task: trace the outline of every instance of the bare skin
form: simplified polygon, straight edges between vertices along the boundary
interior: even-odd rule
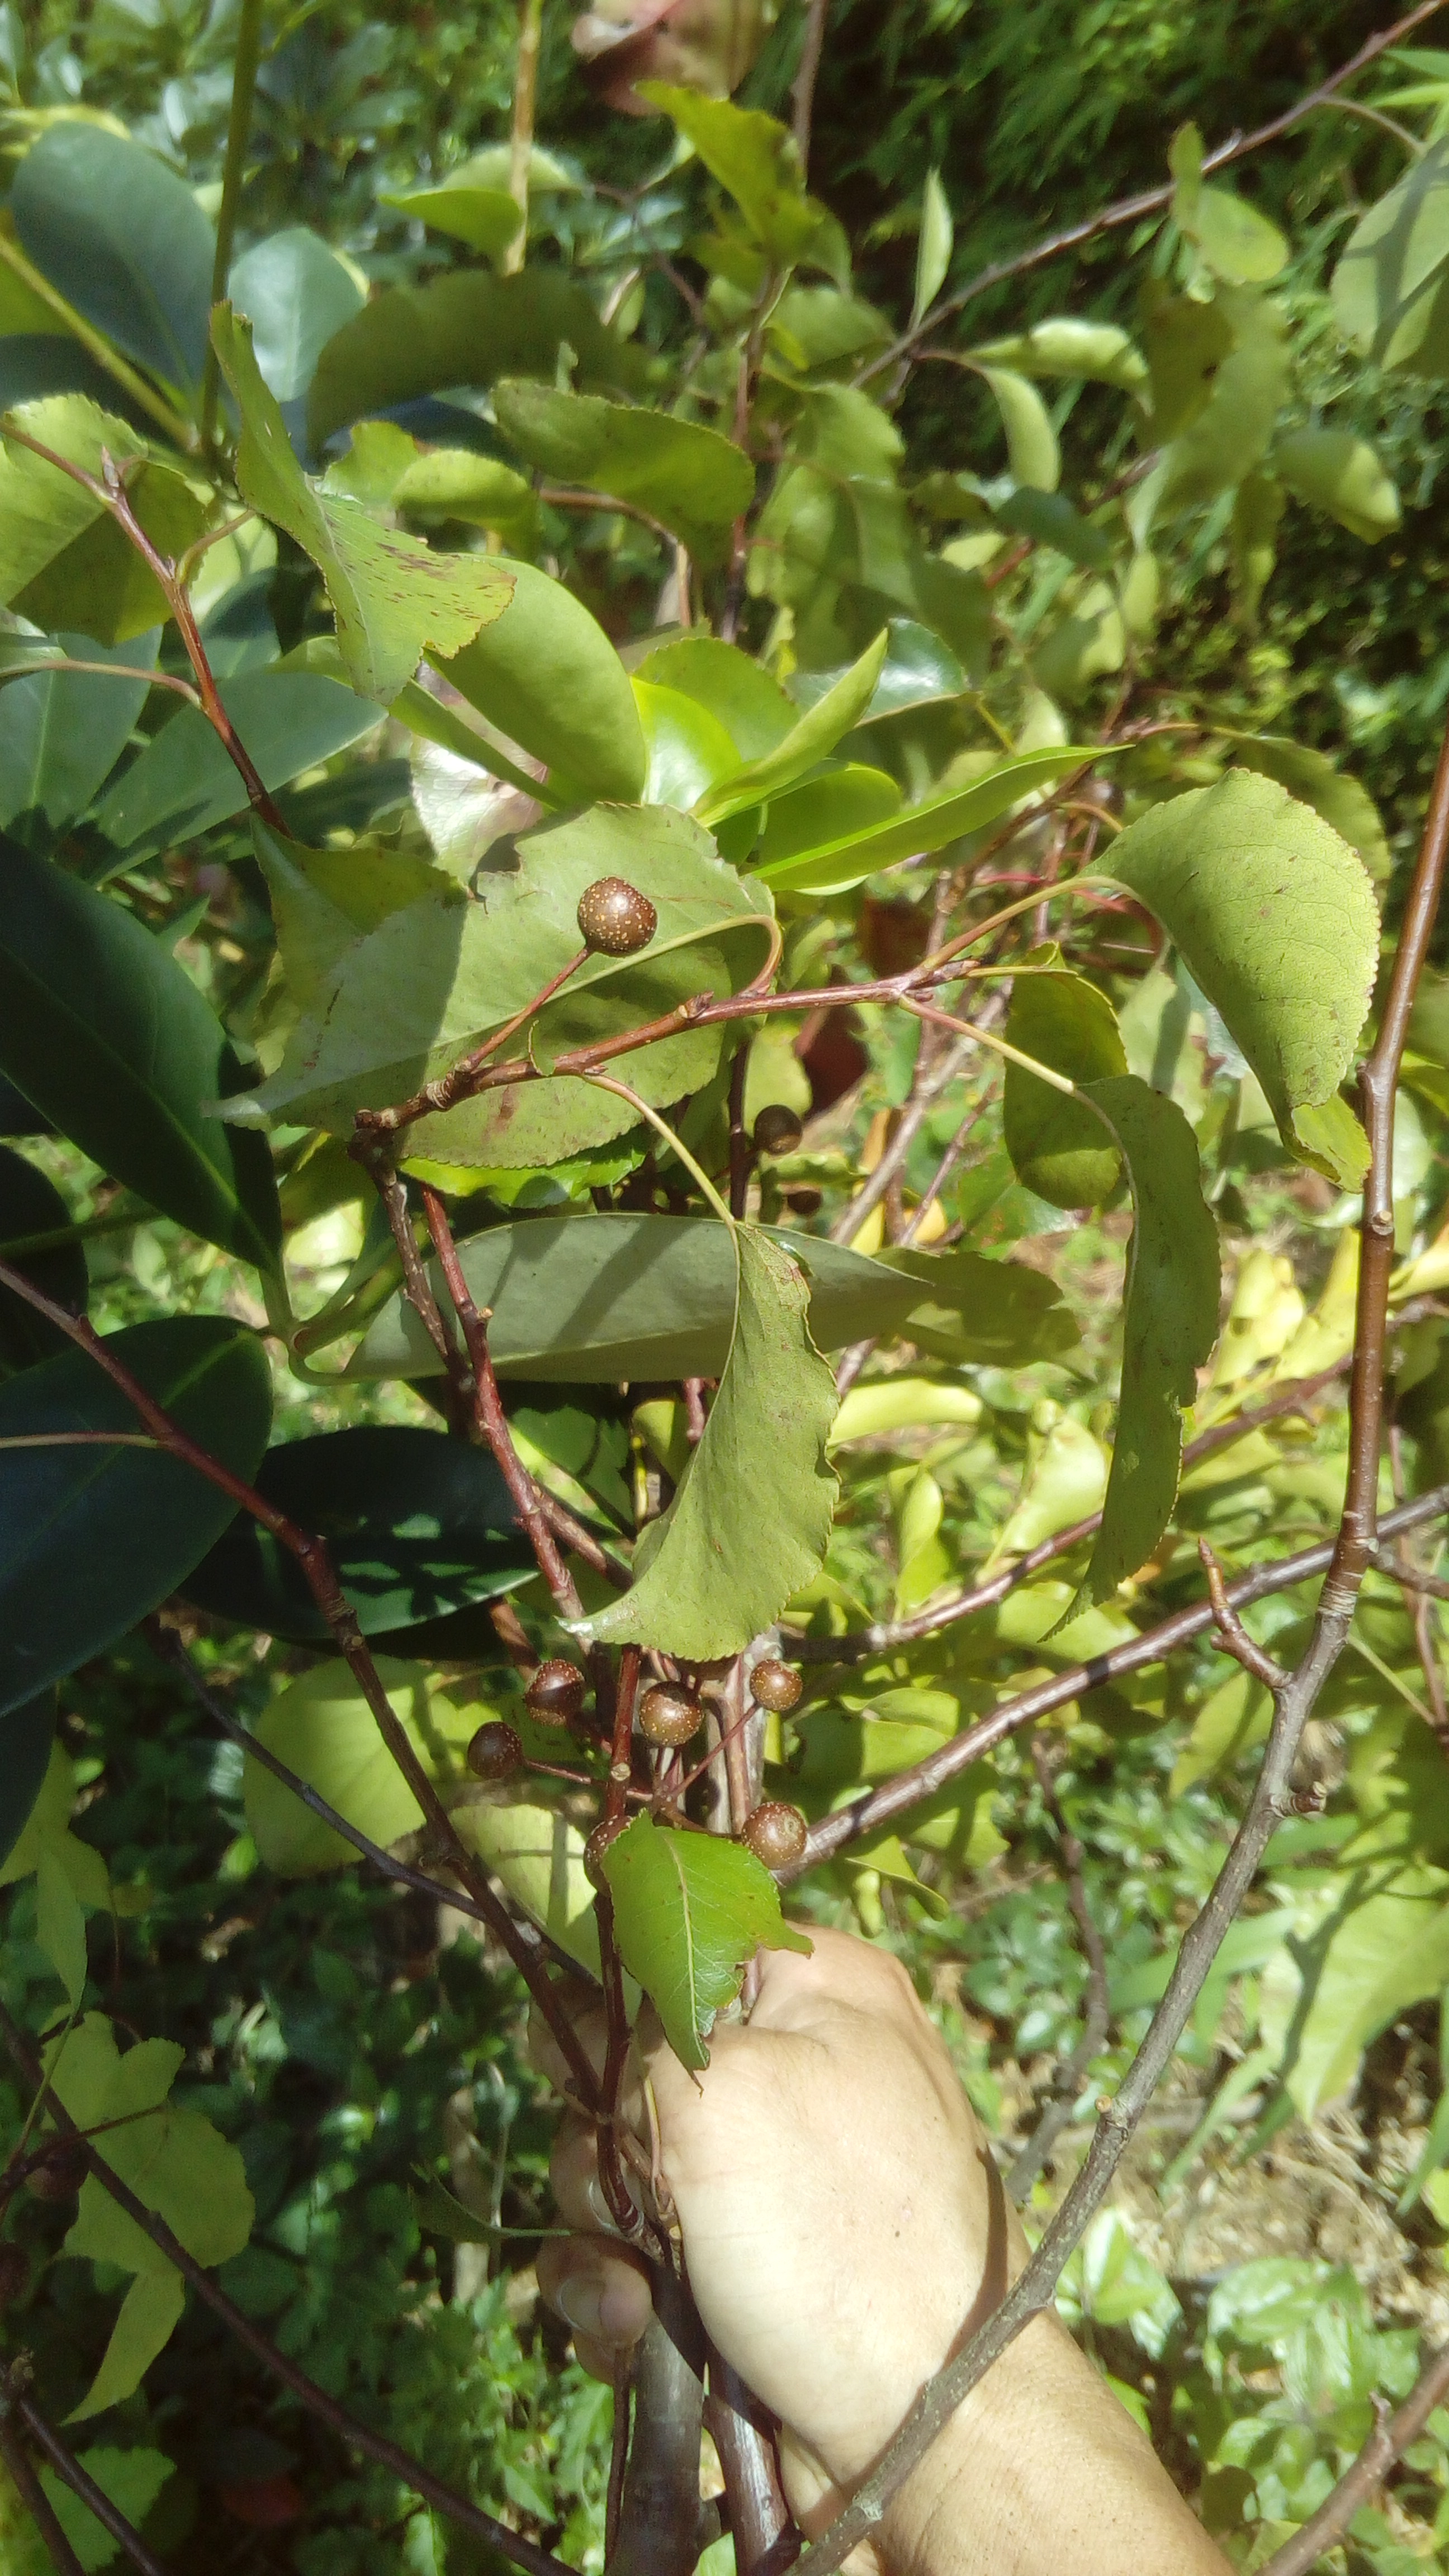
[[[780,2420],[785,2490],[806,2534],[821,2530],[882,2453],[920,2387],[993,2308],[1026,2259],[1027,2246],[941,2040],[897,1961],[848,1935],[818,1931],[812,1957],[768,1952],[750,2021],[716,2029],[708,2071],[697,2081],[645,2027],[638,2073],[652,2088],[663,2172],[680,2218],[691,2286],[710,2339]],[[1222,2576],[1226,2564],[1171,2483],[1142,2434],[1053,2316],[1027,2328],[963,2407],[888,2511],[875,2555],[891,2576],[1173,2576]],[[589,2128],[571,2118],[562,2126],[551,2169],[559,2210],[577,2235],[545,2244],[538,2268],[542,2293],[571,2326],[582,2365],[603,2378],[644,2329],[651,2303],[646,2272],[609,2232]],[[556,2079],[562,2070],[546,2036],[535,2051]],[[643,2115],[642,2079],[630,2111]]]

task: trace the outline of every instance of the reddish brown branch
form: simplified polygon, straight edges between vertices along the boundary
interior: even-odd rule
[[[1374,2498],[1391,2470],[1415,2442],[1449,2391],[1449,2347],[1448,2343],[1431,2356],[1409,2396],[1392,2415],[1383,2414],[1355,2462],[1311,2518],[1263,2566],[1260,2576],[1307,2576],[1342,2539],[1358,2513]]]

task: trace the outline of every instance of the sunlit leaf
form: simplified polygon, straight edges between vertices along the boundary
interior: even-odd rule
[[[329,1659],[301,1676],[272,1699],[256,1729],[259,1741],[351,1824],[384,1849],[419,1828],[423,1812],[397,1765],[347,1664]],[[356,1848],[320,1819],[258,1762],[248,1756],[243,1773],[246,1818],[264,1863],[283,1877],[310,1877],[357,1861]],[[376,1665],[391,1707],[425,1768],[444,1777],[461,1773],[461,1751],[482,1718],[479,1709],[463,1709],[429,1690],[429,1677],[421,1665],[384,1657]]]
[[[664,1829],[642,1815],[609,1848],[602,1862],[613,1904],[615,1936],[624,1965],[651,1998],[672,2048],[686,2066],[702,2069],[710,2062],[706,2042],[718,2011],[738,1995],[743,1969],[758,1947],[810,1952],[809,1938],[784,1922],[775,1881],[751,1852],[720,1836]]]
[[[635,503],[679,538],[706,565],[723,560],[733,525],[747,510],[754,494],[755,470],[742,450],[716,431],[662,411],[629,407],[597,397],[558,392],[536,382],[501,380],[494,388],[494,409],[500,431],[517,453],[556,479]]]
[[[1119,1156],[1105,1143],[1100,1120],[1084,1104],[1054,1089],[1016,1063],[1008,1062],[1004,1081],[1003,1132],[1018,1177],[1049,1204],[1071,1208],[1097,1206],[1111,1194],[1120,1170]],[[1006,1035],[1013,1047],[1079,1084],[1126,1073],[1127,1065],[1116,1017],[1107,998],[1081,976],[1058,970],[1060,951],[1051,946],[1032,952],[1014,982]]]

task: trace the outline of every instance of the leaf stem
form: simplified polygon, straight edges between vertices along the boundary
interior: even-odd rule
[[[12,237],[0,231],[0,260],[50,308],[64,328],[111,378],[145,412],[177,448],[193,453],[198,443],[195,428],[167,404],[132,366],[116,352],[106,336],[89,324],[22,251]]]
[[[506,249],[501,263],[504,275],[521,272],[526,261],[531,159],[535,126],[538,73],[542,33],[543,0],[520,0],[510,141],[509,193],[520,210],[521,220],[517,233]]]
[[[241,0],[220,202],[218,209],[210,301],[213,307],[224,300],[227,291],[262,44],[263,0]],[[208,334],[201,398],[201,442],[208,451],[215,445],[220,378],[217,353]]]
[[[17,2432],[14,2419],[18,2409],[9,2393],[0,2403],[0,2455],[23,2504],[36,2525],[57,2576],[83,2576],[81,2564],[68,2541]]]

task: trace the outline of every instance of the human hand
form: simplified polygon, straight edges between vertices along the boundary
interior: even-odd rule
[[[923,2384],[991,2312],[1026,2259],[1026,2243],[942,2042],[897,1961],[865,1942],[817,1931],[813,1956],[766,1952],[750,2020],[716,2027],[708,2072],[696,2080],[645,2022],[637,2051],[637,2119],[646,2080],[652,2091],[660,2164],[682,2228],[690,2285],[708,2336],[736,2372],[780,2419],[782,2472],[792,2509],[807,2532],[822,2527],[885,2449]],[[1068,2551],[1078,2576],[1133,2567],[1134,2576],[1190,2576],[1223,2568],[1142,2437],[1053,2316],[1031,2324],[969,2399],[892,2508],[883,2537],[890,2564],[964,2576],[1057,2576]],[[590,2127],[571,2117],[563,2126],[551,2169],[560,2212],[581,2234],[545,2245],[538,2266],[541,2291],[574,2328],[580,2360],[602,2377],[642,2332],[651,2310],[647,2272],[610,2233]],[[546,2040],[539,2057],[561,2075]]]

